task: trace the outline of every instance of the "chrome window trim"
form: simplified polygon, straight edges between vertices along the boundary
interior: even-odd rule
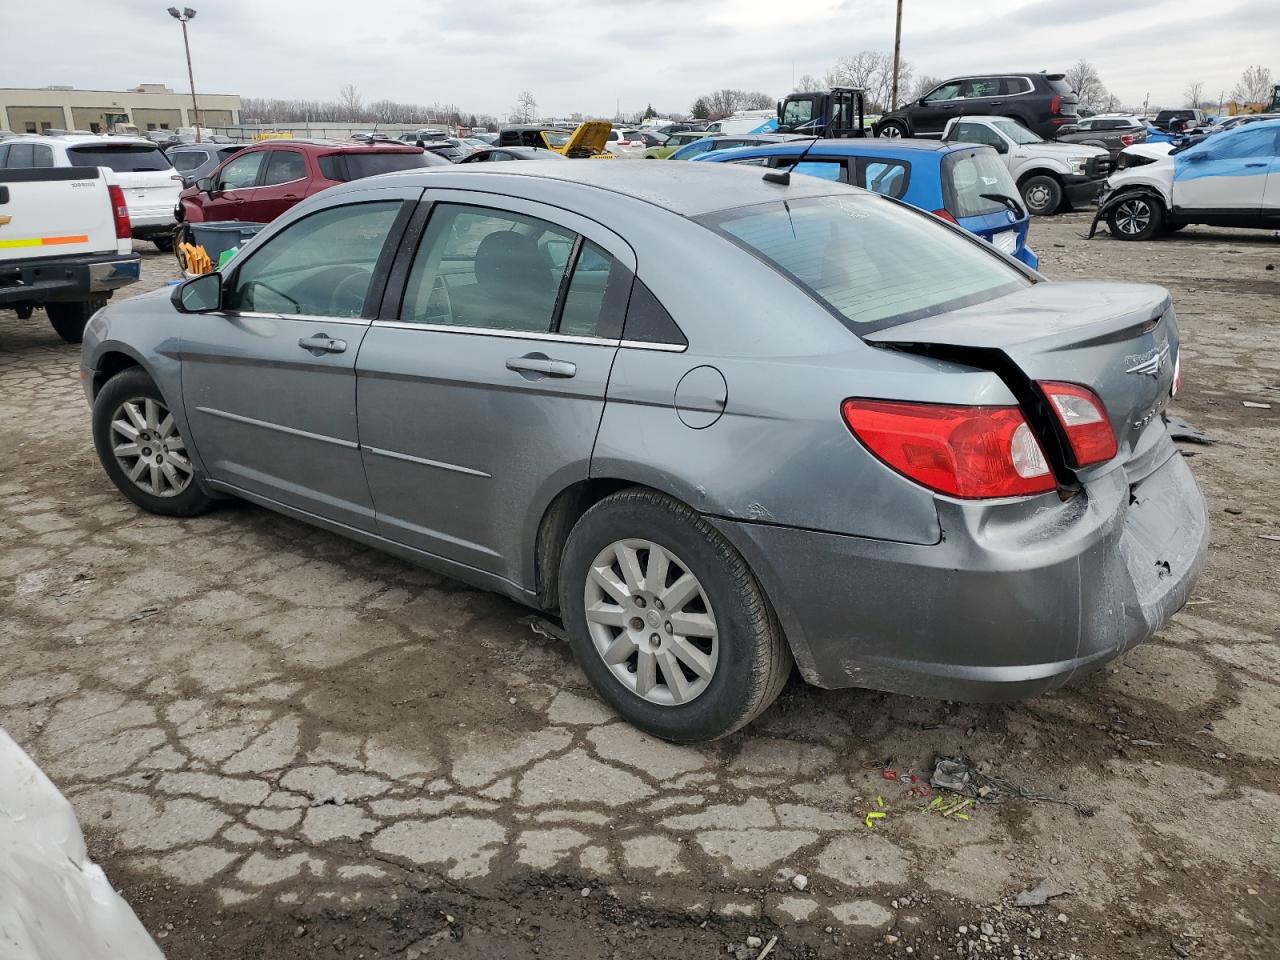
[[[261,184],[253,189],[258,189],[268,187],[273,187],[282,186],[290,184],[302,182],[306,180],[307,176],[293,179],[288,181],[284,181],[277,183],[267,183]]]
[[[367,318],[349,318],[318,314],[313,315],[305,314],[289,314],[253,311],[239,311],[227,310],[217,312],[228,318],[249,318],[334,323],[353,326],[368,326],[370,322]]]
[[[689,348],[685,345],[636,341],[630,340],[580,336],[547,332],[515,331],[497,328],[471,327],[456,325],[415,323],[402,321],[377,319],[373,321],[372,326],[409,330],[422,330],[436,332],[484,336],[547,342],[571,343],[594,346],[609,346],[665,352],[684,352]]]

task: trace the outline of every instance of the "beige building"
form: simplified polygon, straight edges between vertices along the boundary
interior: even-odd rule
[[[85,130],[97,133],[112,132],[128,124],[134,124],[139,131],[196,126],[190,93],[177,93],[162,84],[143,84],[129,91],[74,90],[68,87],[25,88],[0,88],[0,129],[21,133],[41,133],[51,129]],[[197,95],[201,127],[223,127],[238,124],[240,117],[240,96],[201,93]]]

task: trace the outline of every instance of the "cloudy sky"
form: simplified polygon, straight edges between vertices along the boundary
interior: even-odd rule
[[[864,49],[892,49],[894,0],[361,0],[195,0],[198,15],[191,25],[197,90],[247,95],[335,99],[343,83],[355,83],[365,101],[453,102],[470,111],[506,114],[523,88],[534,92],[541,113],[613,115],[616,102],[627,112],[645,108],[686,109],[697,94],[719,87],[758,89],[779,97],[805,72],[820,76],[838,56]],[[1280,4],[1271,0],[991,0],[966,5],[949,0],[905,0],[902,53],[918,74],[947,75],[972,71],[1023,69],[1064,70],[1081,55],[1095,63],[1104,83],[1126,103],[1181,104],[1188,81],[1203,80],[1206,99],[1230,90],[1246,65],[1261,63],[1280,75]],[[73,85],[80,88],[121,89],[151,81],[188,91],[178,25],[165,14],[166,0],[62,0],[48,4],[4,0],[0,86]]]

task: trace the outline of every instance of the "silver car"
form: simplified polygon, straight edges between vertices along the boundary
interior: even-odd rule
[[[818,687],[862,686],[932,697],[985,700],[1032,696],[1096,668],[1150,635],[1184,604],[1204,561],[1208,532],[1204,502],[1162,419],[1180,370],[1177,328],[1167,292],[1153,285],[1051,283],[968,234],[888,198],[812,177],[770,183],[749,167],[571,162],[465,166],[384,175],[329,189],[297,206],[253,239],[226,270],[102,309],[85,330],[81,370],[104,470],[131,501],[152,512],[188,517],[234,495],[562,616],[576,656],[599,695],[639,728],[678,742],[720,737],[748,723],[775,699],[793,668]]]

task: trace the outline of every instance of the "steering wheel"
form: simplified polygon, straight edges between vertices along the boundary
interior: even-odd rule
[[[358,268],[345,277],[336,285],[330,300],[330,314],[339,317],[356,317],[362,313],[369,286],[371,271]]]

